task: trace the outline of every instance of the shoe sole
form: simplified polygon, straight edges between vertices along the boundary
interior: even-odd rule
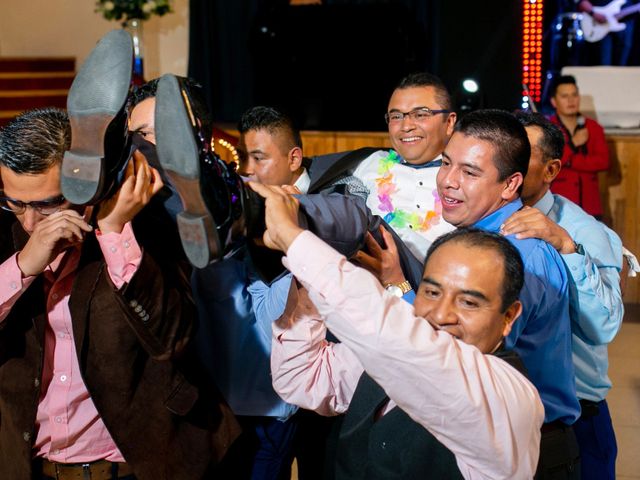
[[[220,256],[221,249],[215,222],[203,198],[200,185],[200,163],[199,153],[190,116],[182,96],[182,92],[177,79],[172,75],[165,75],[159,80],[156,96],[155,118],[156,148],[159,161],[179,195],[184,209],[177,216],[177,224],[184,251],[191,264],[198,268],[203,268]]]
[[[63,196],[73,204],[86,204],[94,202],[102,191],[105,179],[104,140],[106,131],[110,123],[123,107],[126,101],[130,86],[132,72],[133,44],[130,35],[122,30],[113,30],[101,39],[83,64],[75,78],[69,91],[67,102],[67,110],[69,115],[72,135],[70,150],[64,153],[61,172],[61,187]]]

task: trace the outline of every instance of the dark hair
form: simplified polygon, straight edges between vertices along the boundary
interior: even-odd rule
[[[155,78],[142,85],[135,87],[129,97],[129,103],[131,109],[148,98],[152,98],[156,96],[159,78]]]
[[[395,90],[417,87],[434,87],[436,94],[436,99],[443,109],[452,110],[453,106],[450,93],[441,79],[435,75],[425,72],[420,72],[407,75],[397,84]]]
[[[27,111],[19,115],[3,128],[0,132],[0,164],[19,174],[40,174],[45,172],[53,166],[61,162],[65,151],[70,148],[71,132],[69,120],[66,112],[56,108],[44,108]]]
[[[274,108],[265,106],[255,106],[246,111],[242,116],[238,125],[238,131],[243,134],[250,130],[266,130],[272,135],[280,132],[285,134],[287,142],[287,149],[297,147],[302,148],[302,142],[299,130],[295,127],[291,118]]]
[[[544,162],[554,159],[562,159],[564,144],[564,137],[560,129],[543,115],[539,113],[521,112],[517,112],[516,117],[524,127],[538,127],[543,134],[537,146],[542,150]]]
[[[471,137],[491,143],[495,150],[493,161],[499,173],[499,181],[503,181],[513,174],[519,172],[524,176],[527,174],[530,155],[530,147],[526,131],[513,114],[502,110],[492,109],[484,109],[469,113],[456,123],[455,131]]]
[[[570,75],[561,75],[553,81],[550,93],[550,97],[555,97],[557,90],[560,85],[567,84],[571,84],[577,86],[576,80],[574,76]]]
[[[457,242],[470,247],[478,247],[496,252],[503,259],[502,298],[501,308],[503,313],[517,300],[524,283],[524,265],[519,251],[502,235],[470,227],[462,227],[439,237],[433,242],[427,252],[425,263],[425,268],[433,252],[448,242]]]
[[[176,76],[180,83],[180,87],[186,90],[190,100],[191,108],[196,118],[200,120],[202,129],[205,136],[205,141],[210,142],[213,128],[213,123],[211,115],[205,99],[203,88],[199,83],[192,79],[185,77]],[[129,112],[137,105],[146,99],[156,97],[158,85],[160,79],[156,78],[134,89],[128,98]]]

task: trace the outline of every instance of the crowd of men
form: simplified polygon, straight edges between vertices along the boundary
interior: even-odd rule
[[[562,77],[553,93],[558,115],[549,120],[538,114],[481,109],[457,119],[447,87],[431,73],[416,73],[401,79],[389,99],[386,115],[392,149],[366,149],[305,158],[299,132],[287,115],[271,107],[255,106],[239,122],[240,176],[211,152],[211,123],[195,83],[169,75],[134,90],[124,107],[133,148],[113,192],[91,205],[72,205],[61,188],[85,187],[68,179],[67,152],[81,158],[77,137],[96,119],[118,120],[104,104],[93,117],[51,108],[22,113],[0,132],[1,223],[14,225],[10,234],[2,233],[0,279],[0,477],[8,479],[289,479],[295,456],[300,479],[411,479],[415,478],[516,479],[615,478],[616,441],[605,397],[609,389],[607,345],[621,328],[623,249],[619,236],[593,216],[602,214],[597,188],[580,186],[577,202],[554,192],[576,182],[584,186],[609,164],[592,120],[579,120],[575,81]],[[106,142],[108,128],[88,128],[94,141]],[[75,101],[90,95],[90,82],[74,89]],[[216,260],[194,269],[187,260],[209,258]],[[258,220],[249,214],[252,203],[260,204]]]

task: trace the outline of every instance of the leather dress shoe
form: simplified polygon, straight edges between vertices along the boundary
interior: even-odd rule
[[[177,214],[177,222],[182,244],[188,259],[194,266],[201,268],[230,254],[238,241],[251,234],[248,230],[264,228],[263,208],[253,191],[245,187],[240,177],[235,171],[235,164],[227,164],[212,151],[210,141],[211,132],[205,131],[197,112],[207,111],[202,101],[183,80],[173,75],[164,75],[158,82],[155,112],[156,147],[160,165],[179,195],[183,206],[183,211]]]
[[[131,81],[133,54],[133,43],[129,34],[122,30],[115,30],[108,33],[101,39],[83,64],[75,78],[69,91],[67,105],[72,134],[70,150],[64,153],[61,172],[61,187],[63,196],[73,204],[94,204],[109,196],[117,190],[123,177],[126,165],[131,155],[131,143],[129,138],[127,124],[128,116],[125,107]]]

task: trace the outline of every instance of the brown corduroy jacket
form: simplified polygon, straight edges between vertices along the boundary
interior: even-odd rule
[[[154,247],[145,249],[138,235],[141,227],[148,238],[161,238],[162,232],[154,233],[134,222],[135,235],[143,249],[142,261],[132,280],[121,289],[116,290],[107,273],[105,262],[95,237],[89,236],[85,239],[69,302],[76,350],[83,380],[107,429],[139,480],[184,479],[200,480],[208,468],[220,460],[239,432],[239,427],[229,408],[214,391],[196,386],[198,377],[197,368],[191,360],[189,341],[194,329],[195,308],[190,294],[188,278],[175,255],[166,255],[161,265],[149,252],[163,250]],[[0,479],[32,480],[32,446],[36,436],[36,414],[41,387],[45,329],[47,322],[42,278],[38,278],[22,295],[0,327]],[[14,224],[15,250],[19,250],[27,239],[20,225]]]

